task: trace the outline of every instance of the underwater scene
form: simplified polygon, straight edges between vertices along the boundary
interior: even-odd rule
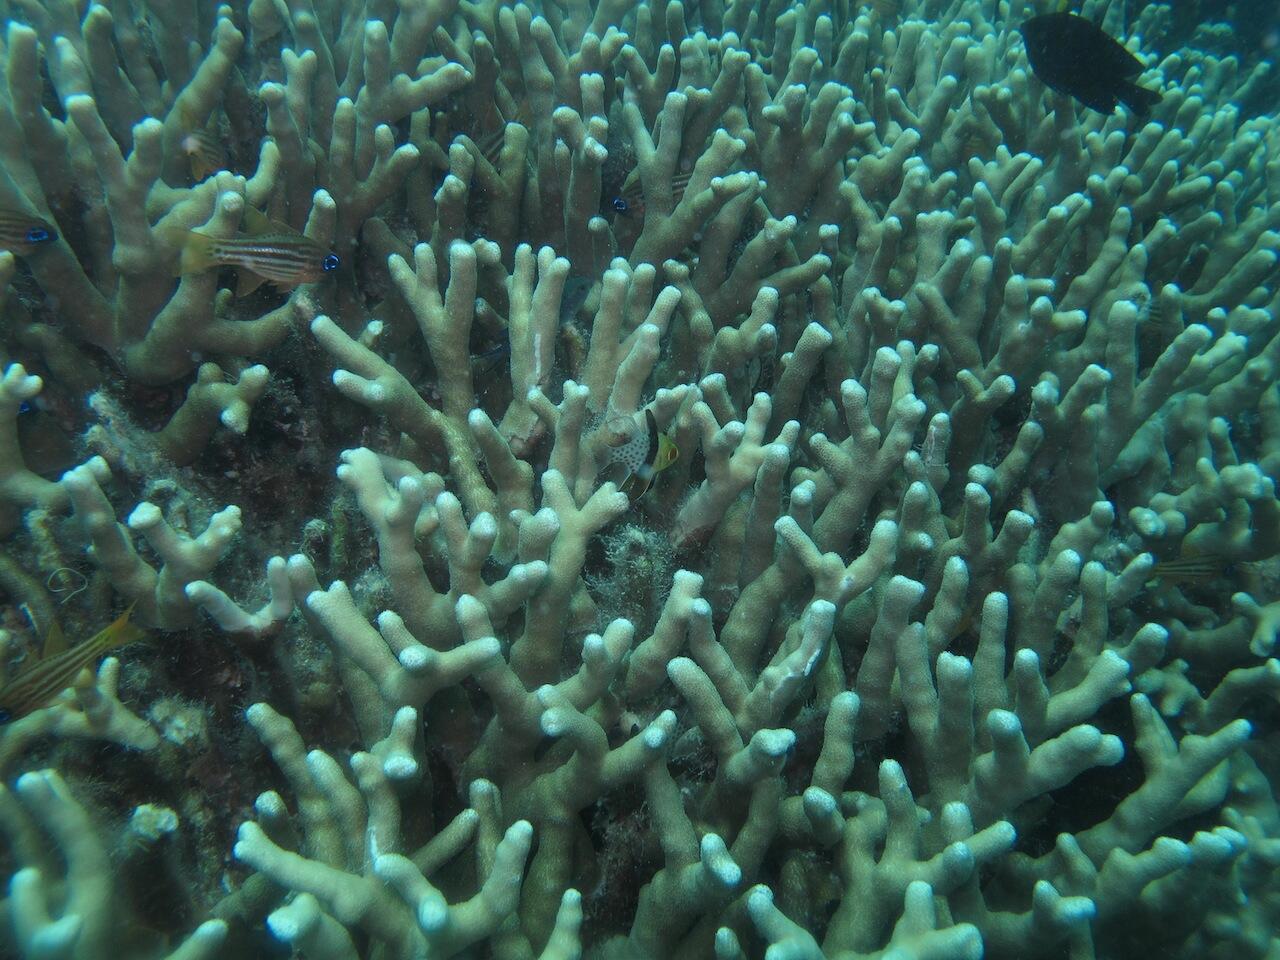
[[[0,960],[1280,960],[1280,2],[1248,0],[0,0]]]

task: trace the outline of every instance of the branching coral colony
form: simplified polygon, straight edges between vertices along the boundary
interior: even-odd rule
[[[0,632],[10,684],[47,662],[60,636],[92,636],[124,610],[150,637],[39,690],[0,729],[3,955],[27,958],[511,958],[1259,958],[1280,956],[1278,637],[1280,626],[1280,117],[1240,112],[1264,73],[1190,47],[1155,56],[1169,9],[1089,0],[1081,11],[1145,59],[1141,84],[1163,94],[1147,118],[1092,112],[1032,77],[1017,27],[1048,0],[766,3],[251,0],[247,3],[10,0],[2,49],[0,403]],[[324,273],[235,296],[228,271],[192,268],[185,244],[249,244],[266,223],[288,250],[325,251]]]

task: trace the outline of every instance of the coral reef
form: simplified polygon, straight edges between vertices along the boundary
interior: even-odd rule
[[[622,2],[9,0],[0,59],[0,655],[0,869],[0,954],[33,958],[626,958],[1280,957],[1280,662],[1280,114],[1256,109],[1267,63],[1246,68],[1212,28],[1188,40],[1167,5],[1085,0],[1081,11],[1144,60],[1141,84],[1161,93],[1149,116],[1096,113],[1035,79],[1017,27],[1048,0]],[[85,664],[58,652],[64,637],[93,637],[124,610],[148,636]]]

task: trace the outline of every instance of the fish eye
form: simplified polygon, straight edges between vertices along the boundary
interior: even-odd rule
[[[340,263],[340,259],[335,253],[329,253],[322,259],[321,264],[322,270],[327,273],[336,270]]]
[[[0,708],[0,725],[9,723],[13,718],[12,712],[4,708]]]
[[[31,227],[25,234],[25,241],[29,243],[39,243],[54,239],[50,231],[43,227]]]
[[[33,409],[32,404],[28,401],[22,401],[18,408],[18,414],[24,414]]]
[[[612,200],[611,205],[613,210],[619,213],[626,213],[629,208],[628,202],[622,197],[616,197]]]

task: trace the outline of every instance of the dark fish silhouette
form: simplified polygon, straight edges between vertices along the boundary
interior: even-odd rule
[[[1138,116],[1144,116],[1162,96],[1158,91],[1138,86],[1134,81],[1143,71],[1143,64],[1122,45],[1084,17],[1068,12],[1056,12],[1033,17],[1022,24],[1021,29],[1029,61],[1035,75],[1051,89],[1071,96],[1087,106],[1102,113],[1114,112],[1118,102],[1123,102]]]

